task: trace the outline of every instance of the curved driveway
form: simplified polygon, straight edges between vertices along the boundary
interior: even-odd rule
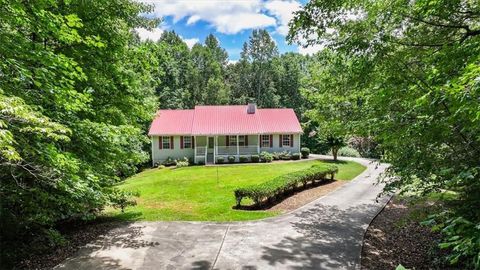
[[[56,267],[56,269],[359,269],[363,235],[369,223],[388,201],[388,196],[377,198],[383,187],[375,184],[379,175],[387,166],[383,164],[373,163],[365,159],[349,159],[367,165],[367,169],[353,180],[334,191],[296,210],[280,216],[257,221],[224,223],[196,222],[138,222],[127,224],[113,230],[96,241],[82,248],[75,255]]]

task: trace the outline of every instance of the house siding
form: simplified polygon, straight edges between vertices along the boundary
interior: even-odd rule
[[[179,159],[185,157],[189,158],[193,158],[195,152],[194,148],[181,149],[180,144],[180,136],[174,136],[174,149],[159,149],[159,136],[151,136],[152,140],[152,156],[153,164],[159,163],[165,161],[169,156],[175,159]],[[300,134],[294,134],[293,137],[294,142],[292,147],[288,146],[280,147],[279,144],[279,134],[273,134],[273,140],[272,147],[260,147],[260,152],[265,151],[272,153],[277,152],[288,151],[292,153],[296,153],[300,152]],[[197,136],[195,139],[197,147],[206,146],[207,136]],[[249,146],[256,146],[258,142],[258,135],[248,135],[248,142]],[[224,135],[218,135],[218,146],[225,146],[226,140]],[[286,135],[291,135],[289,134],[283,134]]]
[[[292,153],[299,153],[300,151],[300,134],[294,134],[293,136],[294,144],[293,142],[293,147],[288,146],[280,147],[279,145],[279,141],[280,135],[291,135],[289,134],[273,134],[273,142],[272,147],[261,147],[260,150],[261,151],[271,152],[269,153],[277,152],[288,151]]]
[[[159,136],[152,136],[152,156],[153,164],[164,161],[169,157],[176,159],[185,157],[189,158],[193,158],[194,152],[194,148],[181,149],[180,144],[180,136],[173,136],[174,145],[174,149],[159,149]]]

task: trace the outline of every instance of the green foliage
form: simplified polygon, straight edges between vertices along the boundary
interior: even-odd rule
[[[348,145],[353,148],[359,152],[360,156],[370,158],[380,158],[381,156],[381,148],[378,143],[374,141],[372,137],[366,137],[352,136],[348,141]]]
[[[300,184],[306,185],[309,182],[311,182],[325,179],[326,175],[331,175],[332,179],[338,171],[338,167],[332,165],[328,166],[314,165],[310,167],[310,168],[282,175],[261,184],[236,189],[234,193],[236,200],[237,206],[240,206],[241,202],[244,198],[251,198],[256,204],[260,204],[264,199],[272,199],[273,197],[281,195],[296,188]]]
[[[2,255],[2,265],[14,264],[14,258],[21,258],[30,253],[31,247],[25,244],[35,241],[35,249],[52,242],[48,239],[55,237],[52,228],[60,221],[95,218],[96,214],[109,204],[115,191],[112,187],[116,182],[135,173],[138,164],[148,161],[148,155],[144,148],[148,142],[145,131],[155,110],[155,101],[152,83],[153,64],[149,63],[147,46],[138,43],[131,29],[139,27],[151,27],[159,23],[139,16],[150,9],[146,5],[128,0],[63,2],[49,1],[14,1],[2,1],[0,11],[0,72],[2,78],[0,82],[0,225],[2,229],[2,244],[9,247]],[[101,9],[102,17],[96,14]]]
[[[343,147],[338,150],[338,154],[339,156],[354,157],[360,157],[360,153],[356,150],[353,148],[346,146],[344,147]]]
[[[225,162],[225,158],[221,156],[219,157],[217,157],[217,163],[219,164],[223,164]]]
[[[432,226],[434,231],[441,231],[444,236],[445,236],[443,242],[439,244],[439,248],[451,250],[446,259],[453,265],[457,264],[460,262],[468,268],[480,269],[480,225],[472,222],[462,217],[447,211],[445,211],[431,216],[421,224]]]
[[[269,163],[273,161],[273,155],[271,153],[264,151],[263,150],[260,154],[260,161],[263,162]]]
[[[139,195],[138,193],[134,192],[121,191],[117,189],[113,190],[109,195],[109,200],[112,207],[121,209],[122,214],[127,206],[135,206],[136,204],[136,200],[135,202],[134,197],[138,197]]]
[[[189,160],[187,157],[185,157],[182,159],[175,160],[176,167],[179,168],[184,167],[188,167],[190,165]]]
[[[346,144],[345,140],[343,136],[336,136],[332,134],[329,134],[325,139],[325,143],[330,147],[332,155],[334,160],[337,160],[338,153],[340,149],[346,145]]]
[[[236,159],[236,157],[234,156],[228,156],[228,162],[230,163],[234,163]]]
[[[371,138],[381,146],[383,160],[391,164],[387,176],[391,176],[384,191],[414,192],[423,195],[444,190],[457,192],[460,198],[451,218],[462,218],[474,224],[480,224],[480,166],[480,122],[478,101],[480,97],[480,30],[478,22],[480,2],[476,1],[377,1],[373,4],[367,0],[349,1],[343,0],[332,2],[318,0],[309,2],[301,11],[297,12],[290,25],[289,39],[314,44],[324,44],[326,49],[317,55],[318,63],[310,68],[313,80],[306,82],[303,93],[308,100],[315,104],[315,108],[307,113],[311,120],[324,124],[328,118],[334,127],[345,127],[338,135],[352,135]],[[466,230],[457,234],[459,243],[471,239]],[[478,253],[478,249],[463,255],[465,260]],[[445,231],[443,235],[448,243],[449,232]],[[458,255],[456,248],[451,254]]]
[[[250,158],[251,162],[256,163],[260,162],[260,156],[258,155],[252,155]]]
[[[294,160],[300,160],[301,157],[301,153],[292,153],[291,155],[291,159]]]
[[[290,160],[291,158],[291,153],[288,151],[283,151],[279,153],[273,153],[278,155],[278,159],[281,160]]]
[[[239,158],[239,162],[244,163],[248,162],[249,160],[250,159],[246,156],[240,156]]]
[[[310,149],[306,147],[302,147],[301,150],[301,157],[305,159],[309,157],[310,153]]]

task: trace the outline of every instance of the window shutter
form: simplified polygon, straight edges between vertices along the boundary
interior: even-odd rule
[[[282,135],[279,135],[279,147],[282,147],[283,145],[282,139]]]
[[[162,149],[163,148],[162,137],[163,136],[159,136],[159,149]]]
[[[226,136],[226,146],[230,146],[229,140],[229,136]]]
[[[248,146],[248,135],[245,135],[245,146]]]
[[[294,137],[292,133],[290,136],[290,147],[293,147],[294,145],[293,139]]]
[[[269,141],[270,147],[271,149],[273,146],[273,135],[270,135],[269,137],[270,143]]]
[[[170,149],[174,149],[174,136],[170,136]]]
[[[193,135],[191,138],[191,148],[194,149],[195,147],[195,139],[194,141],[195,137]]]
[[[183,149],[184,147],[184,142],[183,144],[184,136],[180,136],[180,148]]]

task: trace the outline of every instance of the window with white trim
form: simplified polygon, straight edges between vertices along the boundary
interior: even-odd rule
[[[171,147],[170,148],[171,144],[170,146],[171,141],[171,137],[169,136],[163,136],[162,139],[162,148],[165,149],[170,149]]]
[[[239,138],[239,146],[246,146],[245,142],[246,143],[245,135],[241,135],[237,138]]]
[[[282,138],[282,146],[285,146],[283,147],[287,146],[289,147],[291,142],[291,140],[290,142],[291,136],[289,135],[283,135]]]
[[[191,138],[193,137],[190,136],[184,136],[183,139],[183,148],[191,148],[192,146],[192,142]]]
[[[237,143],[235,142],[237,142],[236,138],[238,138],[234,135],[235,136],[229,136],[229,146],[236,146]]]
[[[261,135],[261,147],[270,147],[270,135]]]

